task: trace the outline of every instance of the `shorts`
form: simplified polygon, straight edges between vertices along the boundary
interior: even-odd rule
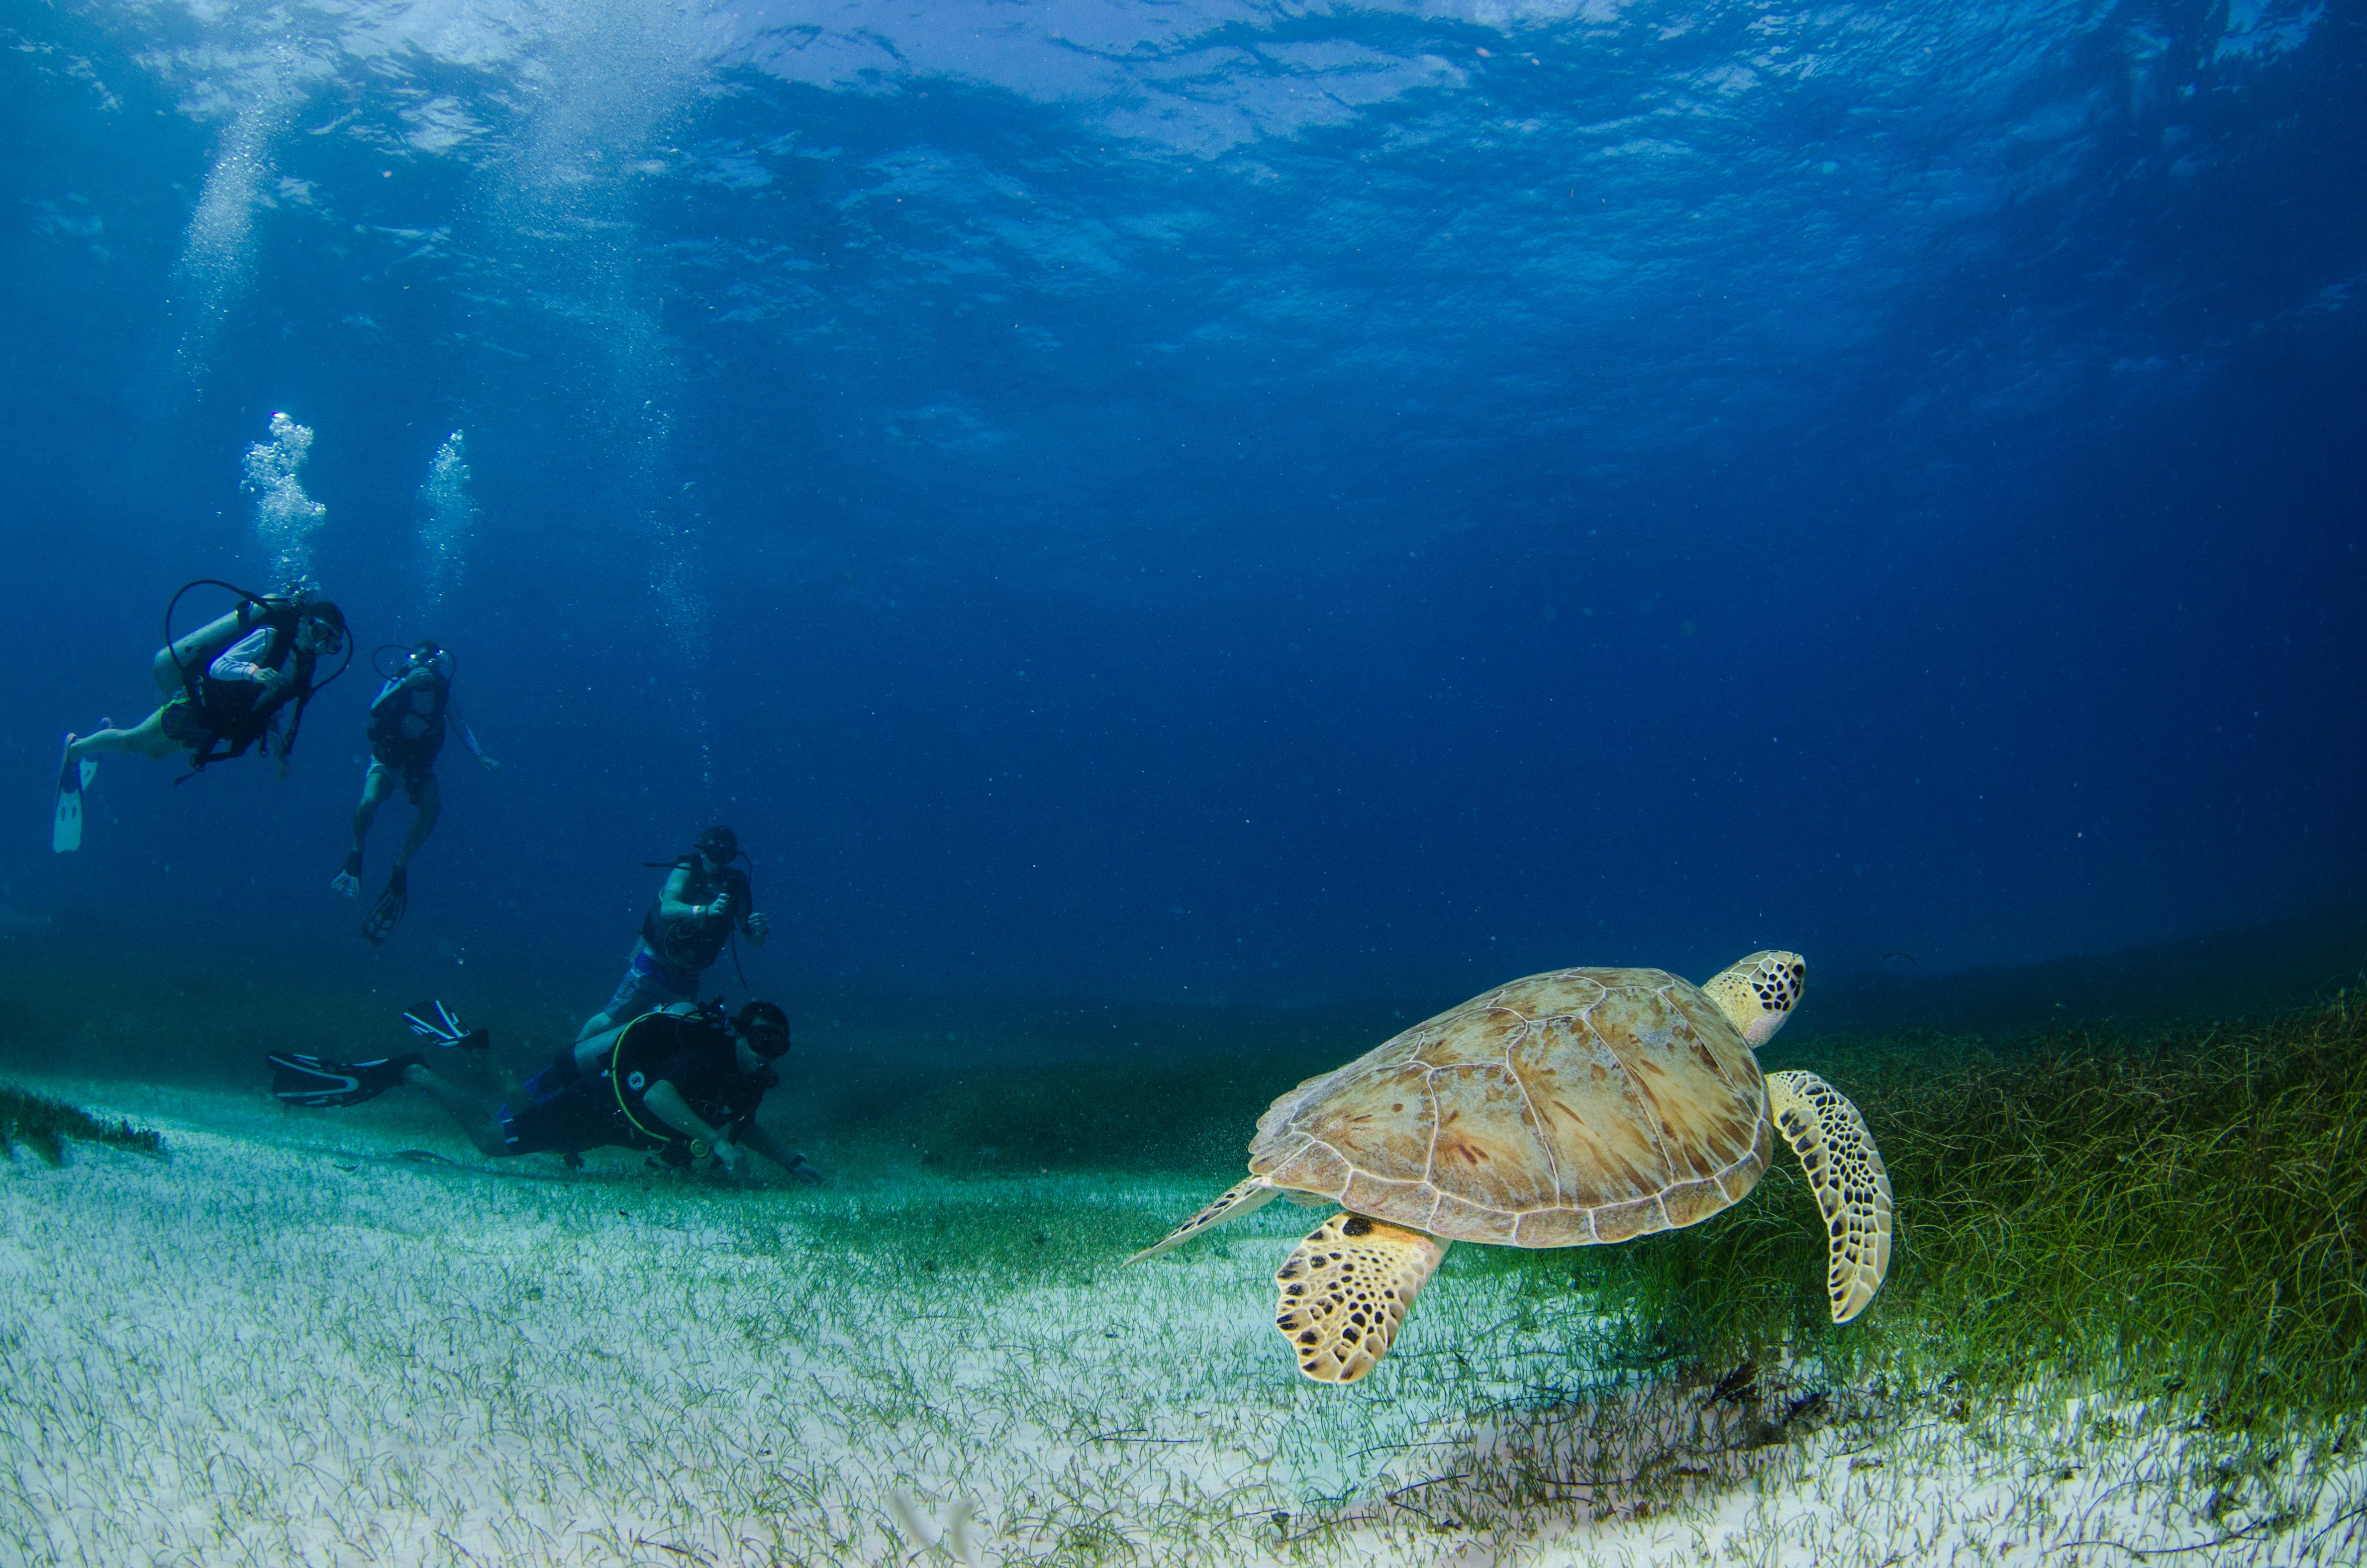
[[[603,1011],[613,1022],[626,1021],[678,1002],[696,1002],[697,974],[685,976],[657,958],[645,942],[637,939],[625,976]]]
[[[557,1084],[552,1068],[544,1070],[522,1085],[520,1100],[504,1104],[495,1114],[509,1155],[525,1155],[548,1152],[572,1155],[621,1141],[617,1134],[615,1094],[606,1075],[587,1075],[563,1086]]]
[[[415,806],[422,804],[422,795],[433,783],[434,756],[421,758],[416,755],[389,754],[373,746],[371,771],[375,773],[381,770],[400,775],[409,802]]]
[[[174,742],[195,750],[204,743],[209,731],[185,691],[172,694],[159,710],[158,720],[161,732]]]

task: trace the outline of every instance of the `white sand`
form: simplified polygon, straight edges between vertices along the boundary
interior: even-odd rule
[[[1967,1422],[1940,1396],[1832,1391],[1768,1443],[1750,1437],[1816,1385],[1772,1376],[1754,1406],[1585,1369],[1581,1313],[1541,1314],[1507,1282],[1451,1258],[1383,1368],[1351,1391],[1303,1383],[1267,1321],[1283,1240],[1320,1215],[1276,1204],[1226,1233],[1132,1269],[1098,1247],[1069,1272],[976,1269],[961,1234],[930,1236],[941,1204],[1006,1199],[1059,1216],[1119,1214],[1112,1234],[1148,1241],[1207,1195],[1196,1188],[1049,1177],[956,1184],[912,1178],[741,1191],[636,1175],[629,1156],[564,1178],[550,1160],[481,1162],[402,1095],[352,1112],[298,1113],[255,1100],[60,1083],[40,1086],[163,1129],[172,1149],[164,1162],[75,1145],[60,1170],[20,1150],[0,1183],[0,1563],[787,1564],[922,1561],[893,1517],[891,1495],[977,1503],[983,1562],[1285,1563],[2129,1563],[2137,1551],[2196,1563],[2355,1563],[2367,1559],[2367,1469],[2356,1452],[2318,1468],[2297,1448],[2271,1474],[2198,1483],[2209,1438],[2146,1410],[2034,1385],[2009,1411]],[[417,1167],[387,1156],[417,1145],[464,1163]],[[893,1240],[849,1246],[857,1224],[890,1226]],[[1029,1247],[1024,1217],[992,1246]]]

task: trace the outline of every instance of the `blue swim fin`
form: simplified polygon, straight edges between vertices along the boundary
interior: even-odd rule
[[[78,852],[82,840],[84,812],[83,791],[96,775],[96,761],[86,757],[76,763],[68,761],[65,754],[77,737],[67,734],[60,761],[53,822],[52,851],[59,853]]]

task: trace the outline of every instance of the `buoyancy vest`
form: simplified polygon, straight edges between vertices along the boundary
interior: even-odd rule
[[[375,756],[391,763],[411,766],[425,766],[434,763],[447,738],[449,682],[438,671],[427,684],[428,705],[424,710],[417,705],[414,687],[383,691],[370,709],[366,735]],[[405,734],[407,725],[413,720],[423,727],[422,734]],[[388,682],[391,688],[409,679],[407,672],[396,682]]]
[[[686,974],[702,972],[714,964],[732,934],[738,919],[750,911],[752,894],[748,877],[736,866],[728,865],[719,873],[708,872],[704,858],[693,853],[674,863],[689,869],[681,902],[700,906],[710,904],[718,893],[728,895],[730,902],[725,913],[668,919],[662,916],[663,893],[648,907],[641,931],[642,941],[669,965]]]
[[[194,749],[192,773],[200,771],[213,761],[241,756],[266,733],[272,715],[292,699],[296,705],[285,746],[291,747],[304,709],[311,697],[318,656],[294,646],[300,614],[292,605],[273,605],[266,607],[232,638],[232,647],[259,626],[267,633],[265,647],[253,663],[274,670],[288,662],[289,680],[272,693],[254,682],[215,677],[211,667],[227,649],[210,651],[180,670],[188,702],[205,733],[201,744]]]

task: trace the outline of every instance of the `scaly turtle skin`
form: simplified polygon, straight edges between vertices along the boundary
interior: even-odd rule
[[[1342,1204],[1282,1265],[1277,1325],[1291,1341],[1304,1374],[1319,1382],[1354,1382],[1387,1352],[1411,1302],[1455,1239],[1535,1247],[1596,1245],[1696,1223],[1746,1197],[1766,1169],[1779,1131],[1802,1160],[1830,1234],[1829,1292],[1833,1320],[1845,1323],[1865,1308],[1887,1272],[1892,1195],[1879,1156],[1854,1106],[1817,1076],[1795,1070],[1762,1076],[1754,1054],[1785,1021],[1803,991],[1806,964],[1795,953],[1767,951],[1741,960],[1700,987],[1657,969],[1565,969],[1510,983],[1404,1032],[1358,1059],[1281,1096],[1260,1120],[1250,1151],[1251,1175],[1139,1255],[1145,1258],[1283,1193],[1301,1201]]]

